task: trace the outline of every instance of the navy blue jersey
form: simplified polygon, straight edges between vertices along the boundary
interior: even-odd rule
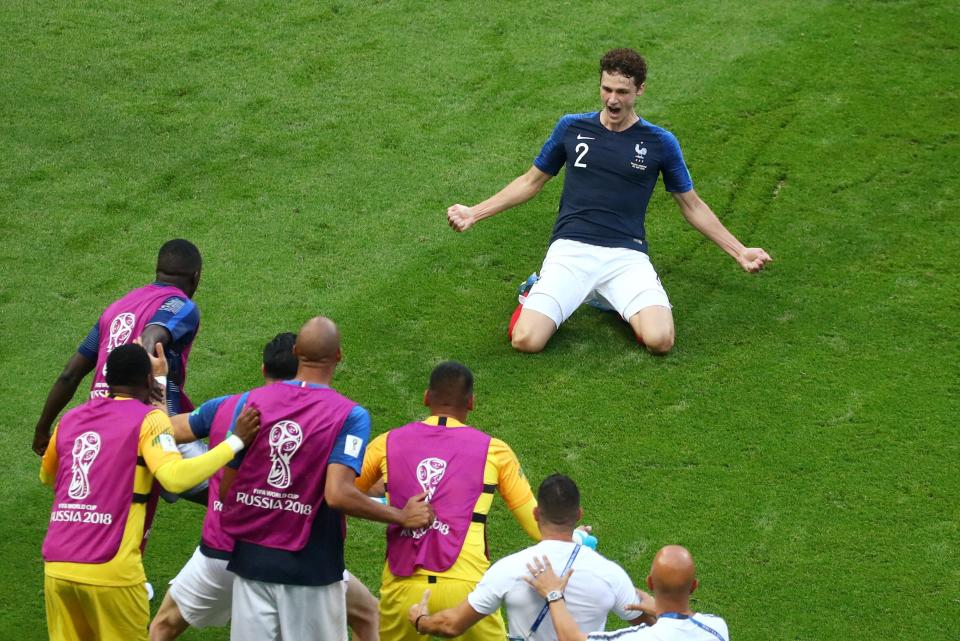
[[[644,225],[647,206],[659,176],[663,175],[664,184],[668,192],[684,192],[692,190],[693,185],[676,138],[671,132],[641,119],[625,131],[613,133],[600,123],[600,111],[591,113],[566,115],[561,118],[533,164],[549,175],[557,175],[563,167],[567,168],[558,214],[551,240],[568,239],[599,246],[620,247],[646,252],[648,248]]]

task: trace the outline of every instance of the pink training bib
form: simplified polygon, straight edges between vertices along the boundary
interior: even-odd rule
[[[425,492],[436,514],[434,522],[428,527],[414,530],[391,524],[387,529],[387,558],[391,572],[396,576],[410,576],[418,568],[436,572],[446,571],[457,561],[474,515],[474,507],[484,488],[484,470],[491,436],[471,427],[448,427],[417,422],[392,430],[387,437],[387,463],[390,505],[401,509],[410,497]]]
[[[179,288],[169,285],[152,284],[131,291],[107,307],[98,321],[99,337],[98,355],[90,394],[91,398],[104,397],[108,396],[108,387],[106,381],[106,362],[109,355],[116,347],[130,343],[141,335],[148,322],[168,298],[175,296],[188,299],[187,295]],[[181,360],[184,383],[186,379],[186,366],[190,345],[181,354]]]
[[[350,412],[356,404],[332,389],[280,382],[252,390],[246,404],[260,410],[261,432],[245,455],[220,517],[223,531],[236,539],[268,547],[292,551],[301,550],[308,540],[313,522],[323,500],[328,460],[336,440]]]
[[[81,563],[103,563],[113,558],[119,549],[133,497],[134,476],[138,458],[138,444],[143,420],[154,408],[139,401],[96,398],[68,412],[60,422],[56,438],[56,447],[59,460],[54,489],[54,498],[48,530],[43,546],[43,558],[47,561],[61,561]]]

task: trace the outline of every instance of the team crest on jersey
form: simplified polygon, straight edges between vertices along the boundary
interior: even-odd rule
[[[303,438],[302,428],[294,421],[285,420],[277,423],[270,429],[269,440],[271,467],[267,480],[268,484],[278,489],[285,489],[289,487],[292,481],[291,460],[302,444]]]
[[[72,452],[71,480],[67,495],[72,499],[79,500],[87,499],[91,491],[89,476],[89,471],[101,448],[101,439],[95,431],[87,431],[78,436],[74,441]]]
[[[106,354],[111,353],[115,348],[130,342],[136,321],[135,315],[129,312],[125,312],[117,315],[112,321],[110,325],[108,342],[106,348]],[[106,363],[103,364],[102,375],[106,377]]]
[[[422,489],[426,494],[426,501],[431,500],[444,475],[448,463],[443,459],[431,457],[420,461],[417,466],[417,479]]]
[[[645,164],[647,152],[646,148],[642,146],[642,142],[635,145],[635,156],[631,163],[631,167],[638,170],[643,171],[647,170],[647,165]]]

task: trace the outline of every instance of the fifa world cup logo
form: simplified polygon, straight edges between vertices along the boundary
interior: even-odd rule
[[[72,474],[71,481],[68,491],[68,496],[75,500],[82,500],[88,497],[90,493],[89,471],[100,450],[101,442],[99,435],[95,432],[89,431],[82,434],[75,439],[72,452],[73,459],[71,469]]]
[[[269,436],[271,467],[267,481],[268,484],[278,489],[285,489],[289,487],[292,481],[290,462],[293,456],[301,446],[303,439],[303,432],[300,426],[295,422],[286,420],[277,423],[271,428]]]
[[[135,314],[128,312],[117,315],[112,321],[110,325],[108,344],[106,348],[107,355],[117,347],[127,344],[131,339],[136,319]],[[106,377],[106,364],[104,364],[102,374]]]
[[[443,459],[431,457],[421,460],[417,466],[417,479],[423,491],[426,492],[426,501],[431,500],[444,474],[447,467],[447,462]]]

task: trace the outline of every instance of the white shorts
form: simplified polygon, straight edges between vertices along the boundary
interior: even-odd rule
[[[174,579],[170,583],[169,593],[177,605],[183,618],[194,628],[224,626],[230,621],[232,605],[233,586],[235,575],[227,570],[228,561],[207,557],[197,548],[191,558]]]
[[[594,290],[598,293],[627,321],[640,310],[655,305],[670,308],[669,299],[646,253],[630,249],[603,247],[560,238],[550,245],[540,272],[540,278],[533,286],[523,306],[546,315],[559,327]]]
[[[322,639],[326,641],[347,641],[346,604],[341,581],[325,586],[303,586],[268,583],[237,577],[234,583],[233,601],[234,611],[231,632],[231,641],[272,641],[282,639]]]

